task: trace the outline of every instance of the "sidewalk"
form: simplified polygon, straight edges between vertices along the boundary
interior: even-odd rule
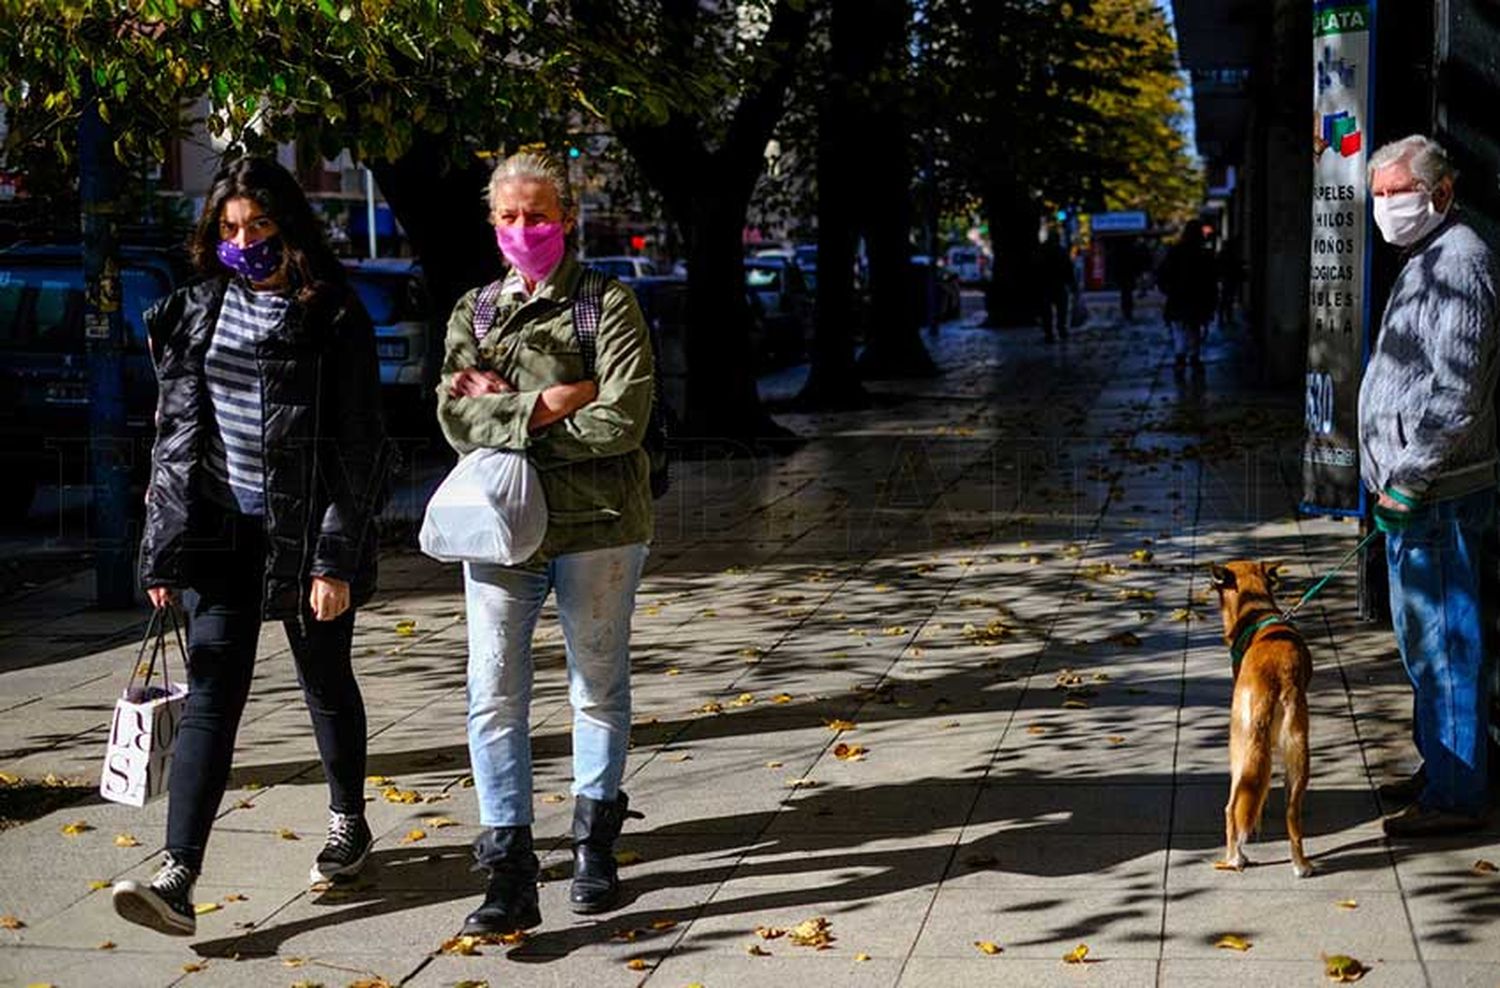
[[[321,840],[327,797],[283,637],[268,627],[231,784],[196,895],[206,912],[192,941],[170,940],[117,921],[101,883],[150,873],[164,828],[165,800],[138,811],[88,797],[0,834],[0,912],[26,924],[0,933],[0,985],[352,985],[690,985],[1326,985],[1321,954],[1357,957],[1368,985],[1494,986],[1500,966],[1500,876],[1475,871],[1476,860],[1500,861],[1500,831],[1403,847],[1383,840],[1374,786],[1406,769],[1409,697],[1389,633],[1356,621],[1352,575],[1337,580],[1302,613],[1316,662],[1307,845],[1320,873],[1297,881],[1287,860],[1279,781],[1245,873],[1214,870],[1223,843],[1229,662],[1205,580],[1208,560],[1286,559],[1294,595],[1354,545],[1352,525],[1295,519],[1300,403],[1241,389],[1235,333],[1214,332],[1206,380],[1174,379],[1164,328],[1107,326],[1099,305],[1095,324],[1048,348],[1037,333],[949,326],[929,342],[944,373],[932,381],[878,388],[873,411],[779,417],[810,441],[783,459],[682,465],[665,501],[635,625],[635,727],[627,790],[646,818],[625,828],[627,904],[605,917],[575,918],[566,908],[569,718],[557,622],[543,617],[533,715],[544,923],[524,944],[463,956],[438,953],[483,889],[467,849],[478,828],[464,741],[464,631],[458,573],[411,552],[384,560],[379,602],[361,612],[354,651],[370,713],[370,770],[423,802],[389,802],[372,782],[373,867],[350,889],[308,890],[304,877]],[[111,706],[134,652],[141,616],[87,612],[87,578],[0,605],[0,772],[94,778]],[[757,936],[756,927],[787,928],[817,916],[831,923],[828,950]],[[1246,952],[1215,948],[1226,933],[1250,942]],[[1061,961],[1085,943],[1088,964]]]

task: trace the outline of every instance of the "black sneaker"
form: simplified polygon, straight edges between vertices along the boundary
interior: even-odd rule
[[[372,834],[363,816],[331,812],[328,826],[327,839],[310,872],[310,883],[330,882],[356,875],[364,866],[373,843]]]
[[[128,879],[115,884],[112,894],[114,910],[124,919],[169,935],[190,936],[196,933],[196,917],[192,900],[192,891],[197,875],[185,864],[181,863],[169,853],[148,885]]]

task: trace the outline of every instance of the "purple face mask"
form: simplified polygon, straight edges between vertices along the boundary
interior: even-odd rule
[[[281,268],[283,257],[282,245],[279,236],[272,236],[250,244],[242,248],[230,241],[221,241],[217,248],[217,257],[224,266],[253,282],[265,282]]]

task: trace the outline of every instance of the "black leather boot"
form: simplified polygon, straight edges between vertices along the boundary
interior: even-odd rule
[[[614,846],[625,820],[630,817],[640,819],[644,815],[628,810],[628,796],[621,790],[614,801],[604,801],[582,796],[576,796],[572,830],[574,871],[569,896],[572,910],[576,913],[590,914],[607,911],[615,907],[619,896],[619,884],[614,853]]]
[[[465,918],[461,935],[507,934],[536,927],[541,923],[537,884],[540,864],[534,852],[531,826],[493,828],[475,840],[474,849],[478,869],[488,870],[490,877],[484,903]]]

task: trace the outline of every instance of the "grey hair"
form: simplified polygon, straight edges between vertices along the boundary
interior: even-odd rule
[[[1370,157],[1367,172],[1367,180],[1373,180],[1375,171],[1399,164],[1405,164],[1417,180],[1429,190],[1434,189],[1444,178],[1457,179],[1458,172],[1451,162],[1445,149],[1432,138],[1419,134],[1414,134],[1389,143],[1376,150]]]
[[[544,151],[528,151],[519,152],[506,158],[495,168],[490,177],[485,200],[493,212],[500,187],[507,182],[515,180],[532,180],[549,183],[554,187],[565,216],[572,216],[577,209],[566,165],[552,155]]]

